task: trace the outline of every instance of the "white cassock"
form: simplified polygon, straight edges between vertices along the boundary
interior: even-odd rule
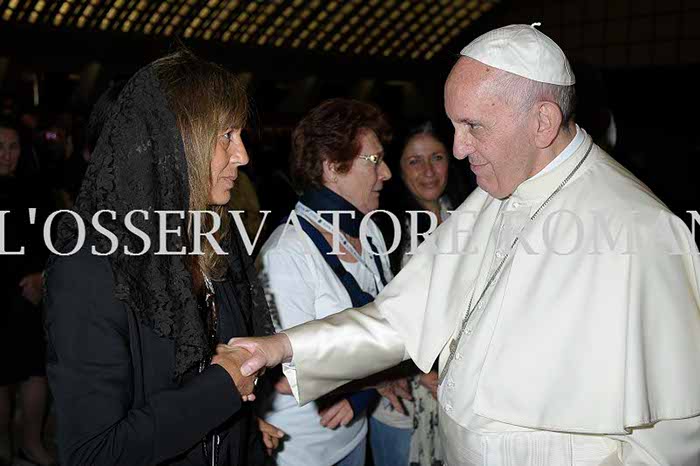
[[[439,391],[440,427],[449,465],[527,466],[660,465],[700,465],[700,259],[689,230],[643,184],[596,145],[580,128],[575,139],[545,171],[521,184],[509,198],[499,201],[478,188],[417,252],[411,261],[371,304],[287,330],[294,353],[292,364],[284,368],[299,402],[303,404],[343,384],[377,372],[410,357],[426,373],[439,356],[442,381]],[[474,304],[517,234],[521,240],[469,320],[458,345],[452,344],[471,298]],[[532,222],[530,217],[583,159],[579,169]],[[451,346],[457,346],[452,364],[445,368]]]

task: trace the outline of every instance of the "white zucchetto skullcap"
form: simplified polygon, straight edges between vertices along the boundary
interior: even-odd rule
[[[502,27],[488,32],[475,39],[460,52],[461,55],[472,58],[487,65],[539,82],[566,86],[575,84],[575,78],[565,54],[553,40],[535,28],[540,23],[535,23],[530,26],[521,24]]]

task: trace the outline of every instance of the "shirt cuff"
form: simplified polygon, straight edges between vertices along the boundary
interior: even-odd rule
[[[299,402],[299,393],[298,389],[296,368],[293,362],[289,363],[283,363],[282,366],[283,372],[287,379],[293,394],[298,404]]]

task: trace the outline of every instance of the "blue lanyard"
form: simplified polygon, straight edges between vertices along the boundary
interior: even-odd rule
[[[378,291],[388,283],[385,276],[381,260],[378,254],[378,250],[374,245],[371,237],[367,236],[367,241],[371,249],[377,271],[371,268],[348,240],[341,231],[339,241],[347,251],[364,267],[371,273],[375,280],[375,283]],[[319,226],[329,233],[334,234],[333,226],[316,212],[299,201],[295,207],[295,211],[304,219],[311,223]],[[325,259],[329,254],[324,254]],[[328,252],[332,250],[329,247]],[[337,258],[334,254],[332,257]],[[324,242],[327,243],[324,237]]]

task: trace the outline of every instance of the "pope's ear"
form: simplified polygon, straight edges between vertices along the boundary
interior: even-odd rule
[[[552,102],[546,101],[538,102],[536,115],[537,123],[537,128],[535,138],[535,143],[538,148],[543,149],[550,146],[554,141],[559,133],[563,118],[562,112],[558,105]]]

